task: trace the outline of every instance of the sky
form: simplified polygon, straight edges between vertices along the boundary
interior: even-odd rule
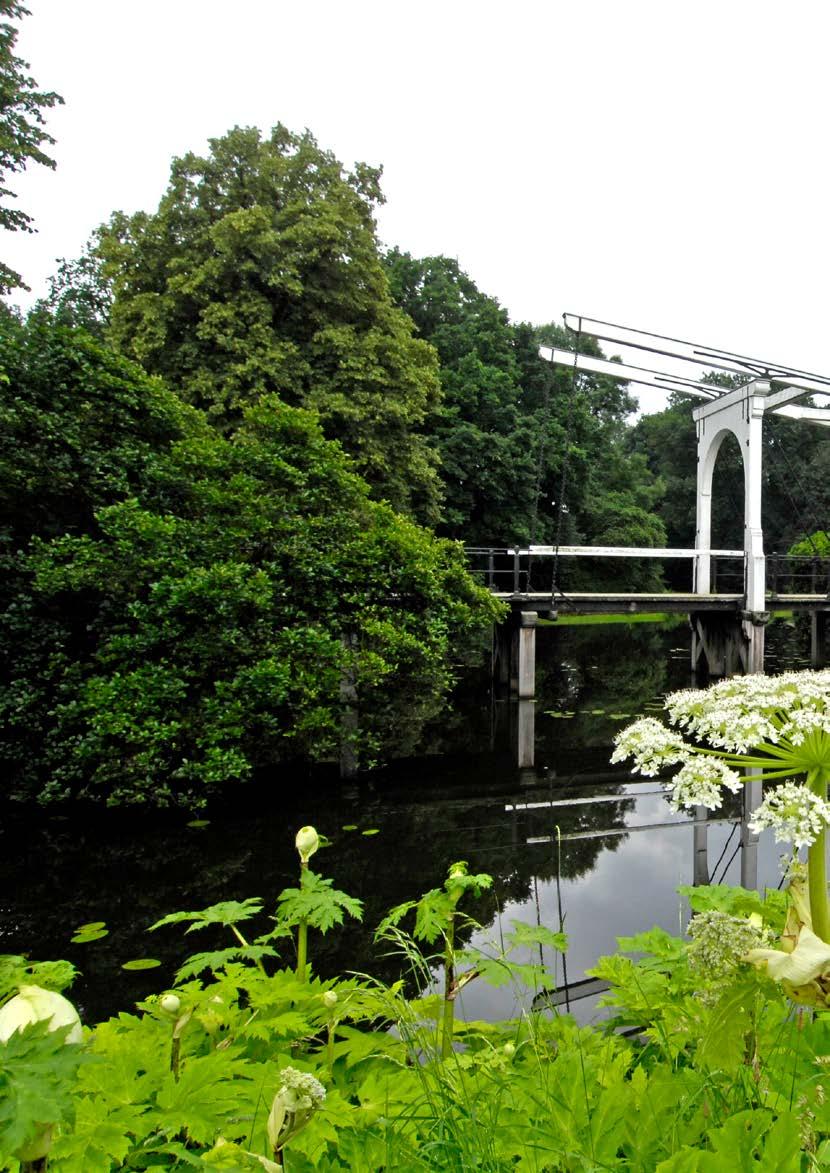
[[[380,240],[418,255],[452,255],[483,291],[497,298],[515,321],[549,322],[570,311],[830,375],[830,341],[825,337],[824,276],[830,272],[830,216],[827,199],[830,8],[823,0],[658,0],[501,0],[382,0],[294,0],[25,0],[32,13],[21,22],[17,50],[42,88],[59,91],[66,103],[48,116],[57,170],[33,166],[10,183],[22,209],[35,217],[38,235],[1,233],[2,257],[41,295],[57,258],[77,256],[92,230],[115,210],[155,209],[165,188],[171,158],[206,145],[236,124],[309,130],[349,168],[357,160],[383,166],[386,203],[377,217]]]

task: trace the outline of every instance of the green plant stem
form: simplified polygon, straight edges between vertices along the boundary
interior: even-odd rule
[[[814,843],[808,848],[808,890],[813,932],[826,943],[830,943],[830,911],[828,907],[826,853],[826,832],[822,828]],[[827,797],[827,777],[825,772],[820,769],[814,769],[808,776],[808,785],[814,794],[826,801]]]
[[[299,981],[304,983],[307,979],[307,939],[308,927],[307,918],[303,918],[299,921],[297,935],[297,953],[296,976]],[[301,861],[300,887],[302,888],[304,875],[308,867],[307,861]]]
[[[306,918],[302,918],[298,926],[296,975],[299,981],[306,982],[307,956],[307,933],[308,927]]]
[[[333,1068],[334,1056],[334,1026],[333,1022],[329,1022],[327,1029],[327,1035],[326,1058],[328,1069],[331,1076]]]
[[[442,1058],[446,1059],[452,1052],[452,1045],[454,1032],[455,982],[454,951],[454,927],[455,915],[454,910],[449,916],[445,942],[444,966],[445,976],[444,1001],[443,1007],[441,1049]]]

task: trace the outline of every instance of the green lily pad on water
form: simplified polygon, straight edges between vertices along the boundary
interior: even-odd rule
[[[357,830],[357,824],[346,824],[342,826],[342,830],[349,832]]]
[[[157,959],[145,958],[128,961],[122,964],[121,968],[130,971],[146,970],[156,968],[161,966],[161,962]]]
[[[70,939],[73,944],[83,944],[92,942],[103,938],[109,935],[109,931],[104,927],[97,928],[79,929]]]
[[[364,836],[371,836],[375,835],[379,833],[379,828],[370,828],[362,831],[361,834]]]

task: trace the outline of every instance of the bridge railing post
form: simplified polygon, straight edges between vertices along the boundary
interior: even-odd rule
[[[778,596],[779,565],[779,556],[775,551],[769,557],[768,562],[770,569],[770,592],[773,597]]]
[[[513,594],[520,594],[520,549],[518,546],[514,548],[513,555]]]

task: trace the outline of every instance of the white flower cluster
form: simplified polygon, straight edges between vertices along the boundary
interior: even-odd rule
[[[283,1081],[278,1094],[283,1099],[289,1112],[301,1112],[310,1111],[323,1103],[326,1097],[326,1088],[311,1074],[301,1072],[290,1066],[286,1066],[280,1073]]]
[[[643,718],[620,732],[615,739],[615,749],[611,758],[612,763],[617,764],[632,756],[635,761],[634,770],[649,776],[655,775],[667,766],[687,762],[693,749],[685,743],[682,736],[667,728],[659,721],[653,718]]]
[[[728,976],[751,949],[774,944],[773,934],[760,923],[760,916],[746,917],[736,917],[718,910],[709,910],[692,916],[687,931],[692,940],[687,952],[690,967],[715,981]]]
[[[742,789],[743,783],[736,771],[717,758],[701,754],[697,754],[689,758],[675,776],[669,786],[671,808],[676,811],[685,808],[703,806],[711,810],[718,809],[722,803],[722,786],[735,793]]]
[[[668,696],[666,706],[671,722],[715,747],[736,753],[787,739],[794,745],[802,744],[806,733],[814,731],[830,736],[830,670],[787,673],[776,676],[756,674],[724,680],[704,691],[686,690]]]
[[[822,830],[830,824],[830,804],[816,795],[804,785],[789,781],[779,786],[769,794],[755,811],[749,825],[756,834],[768,827],[774,828],[775,840],[793,843],[796,848],[812,845]]]

